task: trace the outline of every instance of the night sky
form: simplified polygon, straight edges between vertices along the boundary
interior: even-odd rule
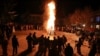
[[[8,9],[9,12],[9,10],[13,11],[17,11],[18,14],[22,14],[26,12],[32,13],[35,14],[43,14],[44,10],[43,8],[44,6],[44,2],[47,0],[0,0],[0,11],[3,12],[4,12],[7,5]],[[62,13],[63,11],[66,15],[72,12],[76,9],[82,9],[88,6],[94,11],[98,10],[100,7],[100,2],[97,0],[56,0],[56,3],[57,7],[56,5],[57,10],[56,10],[58,14],[58,15]],[[10,9],[9,9],[11,6],[13,7]],[[15,5],[13,6],[11,5]]]
[[[58,11],[57,12],[61,11],[62,9],[63,11],[66,15],[70,13],[72,13],[76,10],[74,9],[81,9],[81,10],[85,8],[85,7],[89,7],[94,11],[99,10],[100,6],[99,2],[100,4],[100,2],[96,0],[57,0],[58,7],[57,5]],[[60,13],[59,13],[60,15],[62,14]]]

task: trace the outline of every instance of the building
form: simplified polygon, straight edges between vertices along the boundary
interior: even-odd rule
[[[93,28],[100,29],[100,9],[99,11],[95,11],[92,19],[91,20],[91,27]]]

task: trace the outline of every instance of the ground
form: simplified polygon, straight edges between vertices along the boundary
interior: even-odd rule
[[[47,35],[46,32],[42,31],[33,30],[30,30],[26,31],[17,31],[14,33],[12,34],[16,34],[18,39],[19,44],[18,53],[16,56],[18,56],[26,50],[27,48],[26,36],[30,33],[37,32],[37,37],[41,36],[42,34]],[[79,36],[75,36],[77,35],[74,33],[69,33],[56,31],[56,35],[63,36],[61,35],[65,35],[67,37],[68,41],[67,44],[69,42],[73,48],[74,52],[76,56],[80,56],[77,54],[77,51],[75,47],[75,40],[78,40]],[[90,48],[88,48],[88,42],[86,41],[85,40],[81,48],[82,53],[84,56],[88,56],[88,55]],[[7,48],[8,56],[12,56],[12,49],[11,40],[10,38],[8,45],[8,50]],[[26,55],[27,56],[34,56],[38,49],[38,45],[36,45],[35,48],[34,48],[31,50],[33,51]],[[0,55],[2,55],[2,51],[1,46],[0,44]],[[62,51],[62,53],[63,53],[63,52]],[[64,56],[64,55],[63,54],[63,56]]]

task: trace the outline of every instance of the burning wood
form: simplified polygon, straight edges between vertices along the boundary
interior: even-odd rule
[[[54,1],[50,1],[52,2],[48,3],[48,15],[49,13],[47,24],[47,28],[46,29],[49,35],[53,35],[54,34],[55,26],[55,5]]]

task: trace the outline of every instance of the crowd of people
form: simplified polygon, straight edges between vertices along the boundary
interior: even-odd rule
[[[88,56],[94,56],[98,54],[96,53],[100,53],[99,49],[100,51],[100,36],[99,32],[93,31],[95,32],[89,32],[89,33],[84,30],[85,31],[80,31],[80,35],[81,35],[77,43],[76,42],[77,52],[80,56],[84,56],[83,55],[81,51],[81,46],[82,46],[84,41],[88,41],[89,45],[88,48],[90,48],[90,50],[88,54]]]
[[[37,53],[36,53],[36,56],[42,56],[43,55],[43,56],[46,56],[46,52],[48,51],[48,54],[49,56],[61,56],[62,54],[60,53],[66,49],[65,53],[67,53],[67,55],[73,55],[73,48],[70,46],[70,43],[66,46],[67,38],[64,35],[61,37],[60,36],[54,37],[54,40],[50,40],[50,36],[47,37],[46,36],[42,35],[40,37],[37,38],[36,36],[36,32],[34,32],[33,34],[31,33],[26,38],[28,44],[28,48],[27,48],[29,51],[32,51],[32,48],[34,48],[34,45],[39,44]],[[69,52],[68,54],[67,52]],[[68,48],[68,51],[67,51]],[[71,53],[70,53],[71,52]]]
[[[48,56],[62,56],[61,52],[63,52],[65,56],[74,56],[75,54],[74,55],[74,50],[70,44],[71,43],[67,43],[68,40],[66,39],[68,38],[63,35],[62,37],[60,36],[55,37],[54,35],[53,39],[54,37],[54,40],[50,40],[50,36],[46,37],[47,36],[41,35],[41,36],[37,38],[36,36],[36,32],[33,33],[35,34],[30,33],[26,38],[28,45],[28,50],[32,51],[32,47],[33,49],[34,45],[39,44],[38,50],[36,54],[36,56],[43,56],[41,55],[46,56],[46,52],[48,51]],[[75,46],[77,50],[77,53],[81,56],[83,56],[82,51],[81,53],[82,49],[81,51],[81,46],[82,46],[84,41],[88,41],[89,45],[88,48],[90,48],[90,50],[88,54],[88,56],[92,56],[90,55],[94,56],[98,53],[96,52],[99,52],[100,44],[99,45],[100,41],[100,37],[99,39],[100,36],[96,33],[92,32],[88,35],[83,31],[82,33],[81,31],[81,38],[80,36],[78,41],[74,41],[76,42]]]
[[[32,51],[32,48],[35,48],[35,44],[36,46],[38,43],[39,47],[38,45],[38,50],[36,54],[34,55],[37,56],[46,56],[46,52],[48,52],[48,56],[62,56],[62,52],[63,52],[65,56],[74,56],[74,50],[70,44],[71,43],[67,43],[68,40],[66,36],[62,35],[64,36],[59,36],[55,37],[54,35],[53,39],[54,37],[54,40],[50,40],[50,36],[46,36],[42,35],[39,37],[36,36],[37,33],[35,31],[32,35],[32,33],[28,33],[30,34],[26,36],[27,46],[28,46],[27,49],[28,51]],[[81,51],[81,47],[83,44],[84,40],[87,40],[89,42],[89,46],[90,50],[88,56],[95,56],[97,52],[100,52],[99,49],[100,51],[100,36],[99,34],[95,32],[90,32],[92,33],[86,34],[83,30],[80,35],[81,35],[81,36],[78,41],[74,41],[76,42],[75,46],[77,50],[77,52],[80,56],[84,56],[83,55]],[[12,28],[9,27],[11,26],[8,26],[0,25],[0,30],[1,28],[0,35],[0,44],[2,47],[3,56],[7,56],[8,55],[7,53],[8,43],[9,39],[13,39],[12,40],[12,49],[13,47],[12,54],[13,56],[17,54],[18,54],[19,41],[18,40],[16,36],[17,35],[13,35],[13,37],[12,34]],[[11,37],[12,36],[12,37],[13,38],[9,38]]]
[[[13,51],[11,52],[13,52],[12,55],[12,56],[17,54],[17,49],[19,45],[16,35],[11,36],[13,35],[11,34],[13,34],[13,29],[12,31],[13,27],[14,26],[7,24],[0,24],[0,43],[2,50],[2,56],[7,56],[8,55],[7,50],[9,43],[9,42],[12,36],[12,38],[12,45]]]

